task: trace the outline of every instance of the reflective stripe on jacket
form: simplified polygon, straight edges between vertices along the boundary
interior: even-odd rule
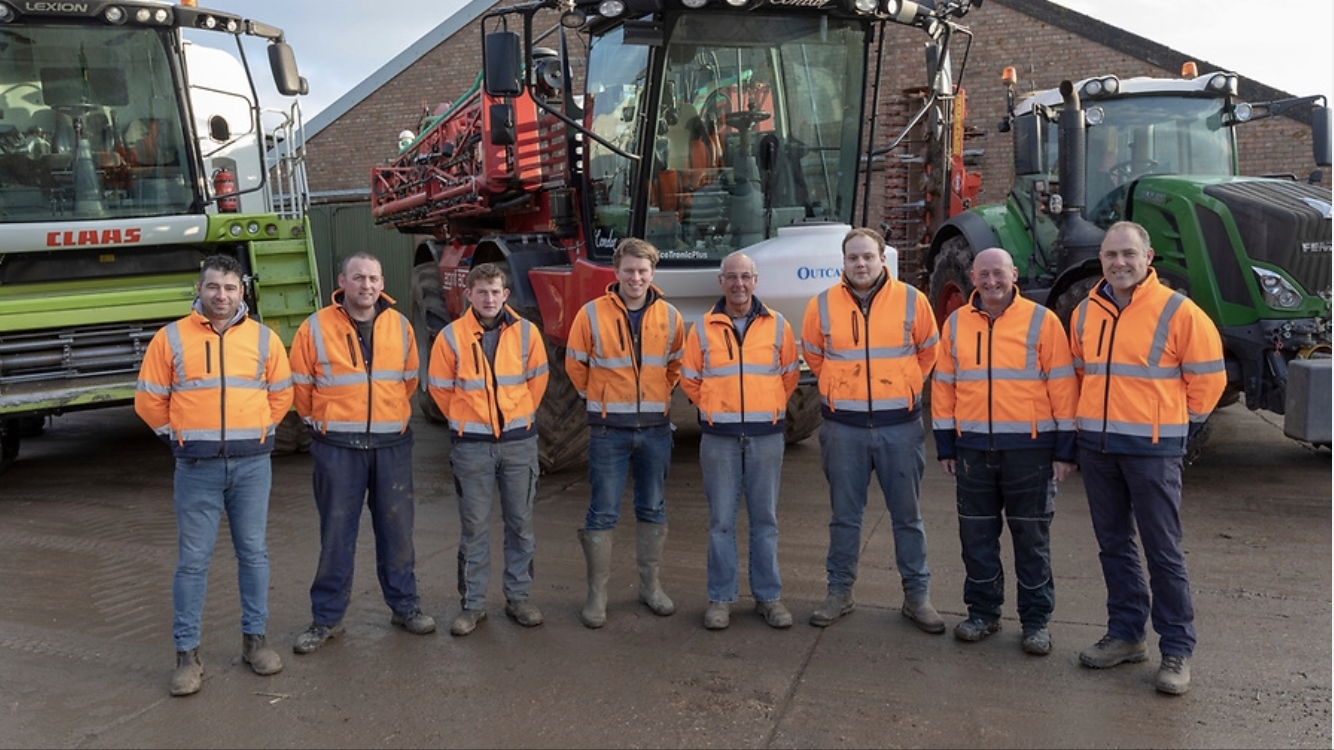
[[[1133,455],[1184,455],[1190,422],[1204,422],[1227,386],[1221,340],[1215,325],[1192,300],[1160,283],[1155,270],[1150,267],[1147,279],[1135,288],[1130,303],[1120,310],[1102,281],[1078,307],[1072,317],[1071,352],[1082,385],[1076,420],[1079,446],[1106,453]]]
[[[803,321],[802,336],[805,361],[819,379],[823,418],[855,426],[869,427],[903,423],[920,418],[921,395],[925,379],[930,373],[937,357],[938,331],[930,304],[919,290],[886,276],[881,286],[872,292],[868,311],[864,313],[860,299],[845,281],[818,294],[808,304]]]
[[[743,335],[739,336],[731,318],[725,311],[725,301],[719,301],[700,324],[691,327],[684,350],[681,387],[699,410],[701,431],[715,434],[757,436],[784,432],[788,399],[797,387],[799,376],[799,360],[791,327],[781,314],[771,311],[756,298],[752,298],[752,310]]]
[[[343,292],[339,289],[332,297],[333,303],[307,317],[294,336],[290,354],[296,411],[320,439],[347,447],[368,448],[388,445],[408,439],[413,396],[419,378],[419,356],[413,328],[403,315],[390,307],[394,300],[382,294],[377,306],[370,346],[374,348],[369,362],[365,358],[366,343],[361,340],[358,326],[342,305]]]
[[[135,397],[135,411],[161,439],[167,440],[178,458],[238,457],[271,453],[277,425],[291,407],[293,396],[288,356],[275,331],[244,315],[244,307],[237,320],[219,335],[204,314],[195,312],[160,329],[151,340],[141,365]]]
[[[1065,331],[1054,312],[1017,294],[1001,315],[994,319],[981,307],[980,297],[975,290],[969,304],[952,312],[942,329],[940,353],[932,381],[931,405],[938,459],[955,458],[956,446],[981,451],[1021,449],[1054,449],[1054,460],[1075,462],[1075,412],[1078,400],[1078,388]]]
[[[446,417],[454,440],[496,441],[521,439],[536,436],[536,412],[547,387],[549,370],[545,345],[538,327],[505,306],[500,315],[500,331],[493,364],[484,351],[482,340],[485,331],[471,308],[438,335],[432,349],[428,372],[428,391]]]
[[[585,304],[575,316],[568,339],[565,365],[572,384],[586,400],[589,424],[623,427],[644,427],[669,423],[670,395],[680,379],[681,360],[685,336],[683,319],[678,310],[664,299],[657,287],[651,287],[642,315],[638,341],[634,338],[628,311],[616,291],[618,284],[611,284],[604,295]]]

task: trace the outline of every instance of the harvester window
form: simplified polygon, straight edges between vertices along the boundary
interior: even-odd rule
[[[0,69],[0,123],[12,127],[0,129],[0,221],[11,223],[57,221],[70,217],[135,217],[189,212],[194,200],[183,170],[185,141],[173,73],[164,45],[168,42],[154,30],[113,27],[45,26],[33,24],[21,27],[27,55],[8,55]]]

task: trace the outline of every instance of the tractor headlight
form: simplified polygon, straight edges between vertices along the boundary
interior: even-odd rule
[[[1302,295],[1295,287],[1279,274],[1264,268],[1251,267],[1259,283],[1263,298],[1267,305],[1276,309],[1294,309],[1300,306],[1302,302]]]

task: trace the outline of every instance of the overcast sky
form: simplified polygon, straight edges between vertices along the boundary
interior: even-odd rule
[[[1282,0],[1275,2],[1248,0],[1053,0],[1062,5],[1140,35],[1201,60],[1235,71],[1243,76],[1297,95],[1334,93],[1334,4],[1329,0]],[[200,0],[200,4],[280,26],[296,53],[302,75],[309,80],[310,92],[301,107],[307,121],[466,4],[465,0],[297,0]],[[430,92],[423,92],[423,100],[435,102]]]

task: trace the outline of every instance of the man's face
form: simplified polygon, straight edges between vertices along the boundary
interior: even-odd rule
[[[360,258],[354,258],[348,262],[346,269],[338,276],[338,283],[343,292],[343,305],[355,319],[364,320],[373,317],[376,304],[384,288],[384,280],[382,275],[381,264],[376,261]]]
[[[862,291],[870,289],[879,278],[885,267],[885,257],[875,241],[868,237],[858,236],[847,243],[843,248],[844,274],[855,290]]]
[[[1132,231],[1118,229],[1107,234],[1102,243],[1099,256],[1104,276],[1119,295],[1127,295],[1148,276],[1148,270],[1153,257],[1152,249],[1139,247],[1137,236]]]
[[[751,262],[745,257],[730,257],[725,260],[719,276],[719,280],[728,313],[734,317],[745,315],[751,308],[753,295],[758,279]]]
[[[204,312],[211,322],[219,324],[226,323],[237,315],[243,296],[243,287],[242,280],[237,274],[210,268],[206,270],[197,288]]]
[[[1003,251],[991,249],[979,253],[973,263],[970,274],[972,282],[985,306],[992,307],[1001,307],[1008,303],[1011,298],[1018,273],[1009,256]]]
[[[619,286],[620,295],[629,307],[636,308],[644,302],[656,271],[648,259],[627,255],[622,257],[615,273]]]
[[[465,291],[465,295],[480,320],[489,321],[495,318],[502,310],[510,292],[505,286],[502,277],[485,279],[477,279]]]

